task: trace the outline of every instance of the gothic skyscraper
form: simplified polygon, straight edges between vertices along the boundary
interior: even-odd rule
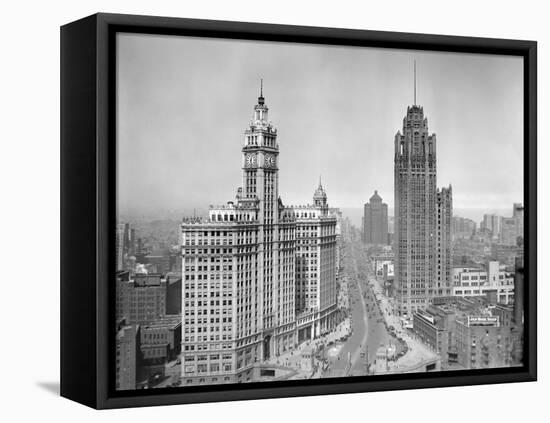
[[[395,277],[397,284],[397,300],[400,314],[410,314],[419,308],[425,308],[433,294],[435,278],[434,257],[436,242],[436,134],[429,134],[427,120],[424,116],[423,108],[417,105],[407,107],[407,113],[403,121],[402,133],[398,132],[395,137],[394,187],[395,191]]]
[[[451,265],[450,242],[450,223],[452,216],[452,207],[451,188],[437,191],[436,144],[436,135],[429,133],[427,120],[422,107],[416,104],[416,65],[415,68],[415,104],[408,107],[403,122],[402,132],[398,131],[395,137],[394,176],[395,212],[395,276],[398,313],[410,315],[418,309],[425,309],[432,301],[433,297],[448,294],[450,287],[450,269]]]

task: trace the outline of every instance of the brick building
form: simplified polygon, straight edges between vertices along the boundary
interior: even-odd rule
[[[166,315],[167,280],[160,274],[137,274],[131,279],[129,272],[119,272],[116,277],[117,289],[116,314],[117,320],[126,319],[127,324],[144,324],[156,321]]]

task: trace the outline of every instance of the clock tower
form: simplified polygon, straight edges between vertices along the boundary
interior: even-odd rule
[[[205,384],[225,382],[239,383],[253,380],[257,363],[272,360],[284,352],[295,348],[299,333],[314,337],[330,328],[331,316],[336,307],[336,219],[322,211],[328,211],[326,195],[321,184],[315,194],[316,205],[305,209],[294,206],[285,206],[279,196],[277,131],[268,119],[268,112],[262,87],[249,126],[244,132],[242,151],[242,185],[238,187],[235,200],[219,206],[210,206],[208,219],[188,218],[182,222],[182,280],[186,281],[182,286],[182,361],[182,379],[186,385]],[[298,272],[297,265],[298,249],[302,257],[307,257],[310,262],[312,282],[309,277],[301,279],[300,293],[311,307],[306,310],[298,307],[296,281]],[[301,224],[300,234],[307,234],[307,245],[302,246],[296,228]],[[298,323],[296,314],[299,310],[308,314]],[[310,235],[318,237],[313,246],[309,245]],[[197,295],[210,301],[194,301]],[[208,363],[201,362],[208,356]]]
[[[280,242],[282,226],[279,220],[280,212],[277,163],[279,151],[277,141],[277,131],[268,119],[268,108],[265,103],[262,84],[260,88],[260,94],[249,126],[244,133],[242,168],[242,191],[239,204],[256,210],[258,218],[256,267],[257,271],[257,287],[262,298],[259,305],[261,320],[262,358],[267,359],[276,351],[280,351],[279,343],[291,330],[291,317],[294,313],[294,303],[288,292],[293,291],[293,275],[284,274],[282,270],[289,263],[291,251],[280,251]]]
[[[244,133],[243,158],[242,166],[243,170],[243,200],[258,200],[259,216],[260,224],[272,225],[278,223],[278,170],[277,163],[279,151],[277,141],[277,131],[268,120],[268,108],[265,103],[262,84],[258,101],[254,108],[254,114],[249,126]]]

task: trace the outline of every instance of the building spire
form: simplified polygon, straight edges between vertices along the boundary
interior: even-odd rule
[[[260,94],[258,98],[258,104],[262,106],[264,105],[264,102],[265,100],[263,96],[263,78],[260,78]]]
[[[412,104],[416,106],[416,60],[414,60],[414,104]]]

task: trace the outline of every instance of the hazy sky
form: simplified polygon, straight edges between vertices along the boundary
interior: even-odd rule
[[[124,34],[118,36],[118,92],[117,168],[119,212],[126,213],[203,210],[210,204],[221,204],[233,199],[241,180],[241,151],[244,131],[249,123],[258,95],[260,78],[264,78],[264,93],[270,119],[278,130],[280,194],[285,205],[310,203],[321,174],[331,207],[360,207],[377,189],[385,202],[393,208],[393,172],[394,136],[401,128],[407,105],[413,104],[413,60],[417,61],[417,103],[424,107],[430,132],[437,134],[438,187],[452,183],[454,208],[507,208],[523,199],[523,74],[521,58],[498,56],[228,40],[167,36]]]

